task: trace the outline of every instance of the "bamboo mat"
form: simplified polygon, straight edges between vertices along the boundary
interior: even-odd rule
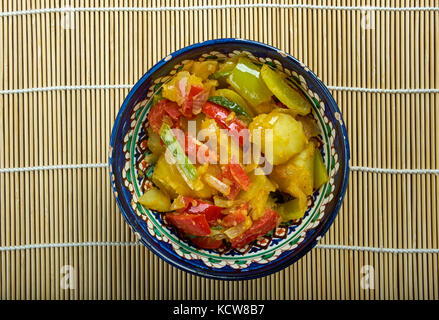
[[[290,7],[231,7],[235,5],[258,3],[249,1],[117,1],[22,1],[2,0],[0,6],[0,186],[0,299],[435,299],[439,298],[438,252],[417,250],[439,248],[438,198],[439,138],[439,10],[395,10],[386,8],[438,6],[437,1],[354,0],[276,1],[279,5],[298,4]],[[187,274],[165,263],[142,246],[136,246],[134,237],[121,216],[111,192],[106,164],[110,132],[120,106],[129,89],[153,64],[173,51],[193,43],[221,37],[247,38],[267,43],[290,53],[309,66],[330,88],[342,111],[350,139],[352,172],[343,205],[334,223],[317,248],[289,268],[270,276],[252,281],[228,282],[209,280]],[[68,6],[77,8],[134,7],[170,7],[162,10],[87,10],[36,12],[23,12],[7,16],[3,13],[45,8],[64,8]],[[62,289],[67,264],[73,268],[73,288]],[[342,6],[372,6],[385,8],[366,12]],[[362,286],[366,270],[374,279],[372,287]],[[70,243],[42,248],[13,246]],[[185,9],[198,6],[221,6],[207,10]],[[419,172],[408,169],[428,169]]]

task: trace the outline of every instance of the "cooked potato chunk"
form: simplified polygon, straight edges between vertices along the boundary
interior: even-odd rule
[[[158,155],[162,154],[165,150],[165,147],[159,142],[161,141],[160,138],[157,133],[154,132],[151,127],[149,127],[147,128],[148,136],[147,145],[150,151],[154,154]]]
[[[204,80],[207,80],[209,76],[210,75],[216,71],[218,67],[218,62],[214,60],[205,60],[207,61],[200,62],[198,61],[193,63],[192,68],[192,73],[201,78]]]
[[[158,189],[153,187],[145,192],[139,199],[139,203],[140,203],[147,208],[153,210],[161,212],[166,212],[170,210],[171,205],[169,196],[165,193]]]
[[[152,181],[158,186],[162,189],[167,191],[171,196],[172,198],[176,198],[179,195],[183,195],[201,198],[204,199],[209,198],[215,193],[211,188],[204,184],[202,189],[195,191],[190,188],[182,177],[175,164],[169,164],[166,160],[163,154],[158,160],[155,166],[154,171],[152,177]]]
[[[302,125],[299,121],[295,120],[291,115],[284,113],[275,111],[268,114],[261,114],[254,118],[249,127],[251,134],[251,141],[260,147],[269,162],[272,157],[272,164],[277,165],[287,162],[290,158],[299,153],[304,147],[307,141]]]
[[[207,80],[204,82],[204,86],[205,90],[209,93],[209,96],[213,95],[216,89],[216,88],[219,84],[218,80]]]
[[[257,170],[249,175],[250,181],[250,188],[246,191],[241,191],[236,199],[249,202],[250,206],[252,209],[250,214],[253,220],[256,220],[264,214],[267,200],[270,192],[275,191],[275,185],[270,181],[266,175],[260,174],[259,175],[255,174]]]
[[[275,106],[272,100],[265,102],[252,106],[253,109],[256,114],[268,113],[272,111],[273,110]]]
[[[275,166],[271,175],[270,176],[279,186],[281,190],[288,193],[297,198],[302,198],[310,195],[313,193],[314,175],[314,158],[315,148],[313,143],[309,143],[304,150],[293,158],[289,160],[286,164]]]
[[[280,215],[282,219],[282,221],[286,222],[291,220],[295,220],[299,219],[303,217],[307,208],[305,203],[305,205],[301,204],[299,199],[294,199],[285,203],[281,204],[277,207],[277,211]]]
[[[300,185],[302,189],[306,195],[311,195],[313,191],[314,171],[314,164],[315,148],[313,143],[309,143],[302,152],[297,155],[290,160],[291,164],[306,171],[307,175],[305,180],[299,181]]]

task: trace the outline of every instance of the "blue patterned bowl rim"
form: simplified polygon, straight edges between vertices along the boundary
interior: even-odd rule
[[[117,172],[117,167],[122,165],[114,155],[116,148],[122,148],[123,135],[119,137],[126,124],[122,119],[130,103],[133,107],[136,103],[131,101],[138,92],[139,88],[152,77],[166,64],[176,58],[196,49],[222,44],[226,46],[230,44],[248,46],[277,53],[279,61],[295,64],[297,68],[302,69],[305,80],[313,85],[313,89],[324,100],[331,114],[341,114],[337,104],[328,89],[315,74],[294,57],[272,46],[252,40],[228,38],[216,39],[194,44],[183,48],[162,59],[144,74],[129,92],[120,109],[114,123],[110,140],[109,163],[111,184],[118,205],[124,218],[146,247],[165,261],[174,266],[189,273],[213,279],[232,280],[243,280],[259,278],[282,270],[300,259],[316,245],[318,241],[327,231],[337,215],[342,203],[348,183],[349,171],[350,149],[345,125],[341,116],[335,124],[340,129],[342,136],[343,156],[341,160],[343,165],[341,174],[343,178],[341,186],[336,195],[337,199],[332,211],[325,220],[316,227],[308,232],[305,239],[298,248],[294,251],[294,255],[289,254],[272,261],[262,270],[249,270],[238,272],[223,272],[215,270],[207,270],[185,262],[183,258],[177,257],[161,246],[157,246],[150,242],[143,226],[144,222],[138,220],[136,215],[130,207],[129,201],[125,196],[122,178],[112,173]]]

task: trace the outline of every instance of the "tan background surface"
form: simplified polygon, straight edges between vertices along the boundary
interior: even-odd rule
[[[75,12],[73,29],[62,29],[65,13],[39,13],[0,18],[0,90],[71,85],[133,84],[156,62],[181,47],[211,38],[234,37],[258,40],[285,50],[305,63],[329,86],[397,89],[402,88],[439,88],[439,11],[375,11],[375,28],[367,31],[359,26],[365,14],[358,10],[291,9],[275,8],[229,9],[207,10],[144,12]],[[165,298],[222,299],[256,298],[263,299],[439,299],[438,253],[377,253],[369,251],[315,249],[294,265],[269,277],[246,282],[227,282],[208,280],[190,275],[170,266],[141,246],[88,247],[11,250],[0,252],[0,299],[7,299],[161,299]],[[111,193],[107,168],[90,168],[0,173],[0,247],[29,244],[98,241],[135,241],[134,237],[122,218]],[[0,94],[0,168],[32,167],[45,165],[106,163],[110,132],[116,115],[128,89],[85,89]],[[372,173],[359,169],[351,173],[348,190],[341,211],[321,243],[392,248],[439,248],[438,197],[438,175],[392,174]],[[438,128],[439,112],[439,94],[369,93],[355,91],[332,90],[346,123],[350,140],[352,165],[379,168],[439,168]],[[185,6],[249,3],[249,1],[73,1],[11,1],[1,0],[0,10],[4,12],[37,8],[72,7]],[[314,1],[277,1],[282,4],[305,3],[318,5],[435,6],[436,1],[377,1],[318,0]],[[63,290],[60,286],[62,265],[72,265],[76,271],[76,290]],[[361,290],[361,267],[372,264],[375,271],[375,290]]]

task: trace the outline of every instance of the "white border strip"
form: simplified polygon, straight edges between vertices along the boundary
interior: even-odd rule
[[[414,94],[435,93],[439,93],[439,89],[433,88],[428,88],[406,89],[392,89],[370,88],[354,87],[336,86],[327,86],[328,89],[337,91],[358,92],[371,93],[394,94]]]
[[[114,85],[83,85],[61,86],[39,87],[32,88],[12,89],[8,89],[0,90],[0,94],[9,94],[32,93],[45,92],[52,91],[75,90],[83,90],[106,89],[130,89],[135,85],[131,84],[116,84]],[[392,89],[370,88],[355,87],[335,86],[327,86],[328,89],[336,91],[357,92],[371,93],[394,94],[416,94],[435,93],[439,93],[439,89],[433,88],[402,89]]]
[[[340,250],[367,251],[379,253],[407,254],[408,253],[439,253],[439,249],[407,248],[408,249],[402,248],[381,248],[377,247],[359,246],[336,245],[328,244],[319,244],[314,247],[321,249]]]
[[[49,170],[68,169],[72,169],[93,168],[99,168],[108,167],[108,163],[97,163],[93,164],[75,164],[63,165],[41,166],[29,167],[7,168],[0,168],[0,173],[8,173],[21,172],[40,171]]]
[[[19,250],[36,249],[54,248],[75,247],[85,247],[108,246],[112,247],[117,246],[136,246],[140,244],[139,242],[81,242],[77,243],[74,242],[70,243],[57,243],[35,244],[26,245],[12,246],[0,247],[0,252],[5,251],[14,251]]]
[[[71,169],[94,168],[104,168],[110,165],[106,163],[93,163],[91,164],[74,164],[60,165],[42,166],[28,167],[6,168],[0,168],[0,173],[30,172],[33,171],[55,170],[64,169]],[[435,175],[439,174],[439,169],[399,169],[377,168],[358,166],[350,166],[350,170],[353,171],[389,174],[435,174]]]
[[[253,4],[244,4],[222,5],[174,7],[87,7],[89,8],[81,7],[72,8],[70,7],[34,9],[29,10],[2,12],[0,13],[0,17],[4,17],[24,15],[35,14],[55,13],[76,12],[115,12],[119,11],[132,12],[150,12],[173,11],[209,10],[228,9],[261,8],[297,9],[313,9],[326,10],[365,11],[387,11],[391,12],[412,11],[439,11],[439,7],[389,7],[367,6],[337,6],[319,5],[297,4],[280,4],[257,3]]]
[[[14,89],[0,90],[0,94],[12,94],[27,93],[44,92],[51,91],[74,90],[79,90],[102,89],[132,89],[133,85],[118,84],[116,85],[85,85],[63,86],[40,87],[32,88]]]
[[[58,243],[36,244],[25,245],[15,246],[10,246],[0,247],[0,252],[13,251],[20,250],[39,249],[54,248],[77,247],[91,247],[102,246],[106,247],[125,246],[137,246],[141,244],[138,242],[76,242],[78,243],[72,242],[74,243]],[[400,248],[383,248],[363,246],[331,245],[333,244],[317,244],[315,248],[323,249],[336,250],[367,251],[379,253],[407,254],[412,253],[439,253],[439,249],[434,249],[412,248],[408,249]]]
[[[435,174],[435,175],[439,174],[439,169],[399,169],[377,168],[368,167],[356,166],[351,166],[350,169],[352,171],[368,172],[373,173],[397,174]]]

